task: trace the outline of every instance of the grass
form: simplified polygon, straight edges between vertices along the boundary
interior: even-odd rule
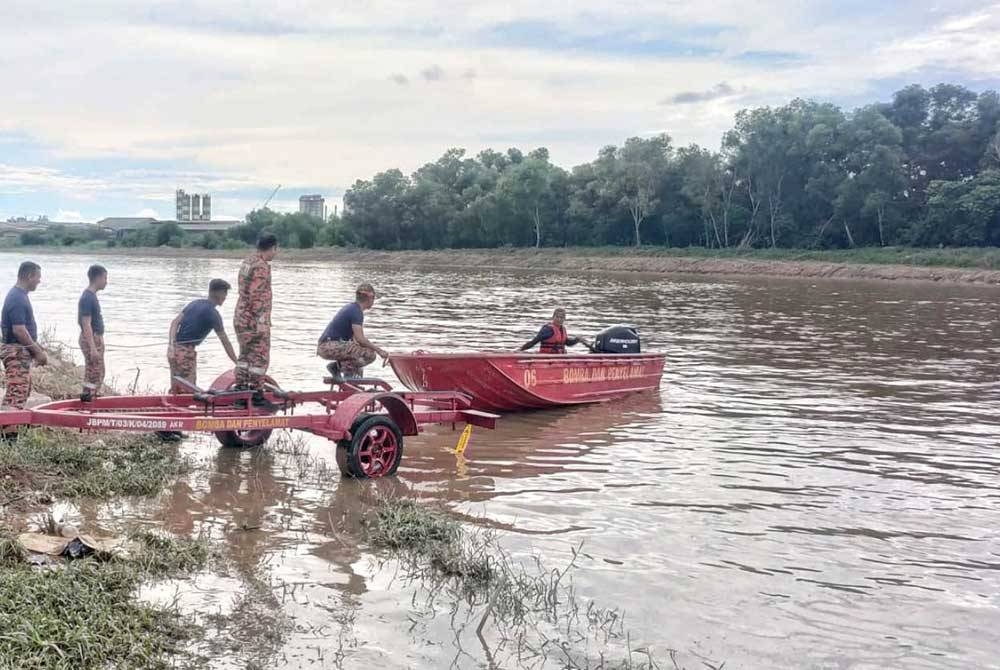
[[[620,610],[604,608],[577,595],[570,576],[580,552],[574,551],[574,559],[561,569],[547,569],[538,559],[527,568],[508,557],[492,533],[470,533],[443,511],[425,507],[409,499],[380,498],[365,522],[367,539],[372,547],[383,550],[402,562],[407,578],[426,586],[428,610],[435,613],[442,597],[448,604],[458,650],[456,662],[464,655],[477,662],[482,662],[463,649],[462,639],[475,638],[489,667],[505,667],[511,663],[521,668],[561,667],[583,670],[635,670],[658,667],[649,649],[632,649],[630,634],[624,629],[624,615]]]
[[[0,537],[0,670],[83,670],[113,668],[144,670],[174,667],[177,658],[183,658],[182,644],[197,632],[185,624],[175,610],[142,603],[134,597],[139,586],[144,580],[177,575],[204,568],[214,555],[203,541],[166,538],[147,533],[140,533],[132,537],[137,547],[128,557],[101,561],[91,558],[73,561],[53,569],[40,569],[24,563],[24,556],[11,537]]]
[[[701,247],[675,248],[649,246],[638,248],[616,247],[578,248],[567,251],[581,255],[612,256],[689,257],[698,258],[735,260],[786,261],[794,262],[809,261],[850,264],[866,264],[964,268],[993,270],[1000,269],[1000,249],[992,247],[976,248],[863,247],[851,249],[829,250],[775,248],[771,249],[709,249]]]
[[[176,447],[164,444],[150,436],[110,433],[98,435],[77,433],[66,430],[33,428],[24,430],[15,442],[0,441],[0,507],[19,501],[34,499],[37,503],[56,497],[81,498],[107,498],[118,495],[156,495],[169,480],[188,469],[187,461],[179,456]]]

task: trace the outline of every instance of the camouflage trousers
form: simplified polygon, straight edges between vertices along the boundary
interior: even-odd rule
[[[79,339],[79,345],[84,357],[84,376],[83,387],[85,391],[90,391],[93,396],[98,396],[104,381],[106,371],[104,357],[105,349],[103,336],[94,334],[94,343],[96,350],[96,355],[88,348],[82,332]]]
[[[260,389],[262,377],[266,374],[269,364],[270,342],[270,328],[257,325],[253,328],[247,328],[237,317],[236,324],[236,332],[240,350],[235,370],[236,383],[242,386]]]
[[[377,355],[374,350],[363,346],[352,340],[347,341],[327,340],[318,344],[317,355],[323,359],[339,362],[342,373],[346,376],[360,376],[365,366],[374,362]]]
[[[178,344],[168,349],[167,358],[170,369],[171,381],[171,393],[178,394],[190,393],[190,390],[174,381],[175,376],[182,378],[193,384],[197,384],[197,352],[194,345],[184,345]]]
[[[31,373],[32,358],[28,349],[19,344],[5,344],[0,347],[0,359],[2,359],[5,375],[6,390],[3,401],[3,408],[8,409],[23,409],[31,391]]]

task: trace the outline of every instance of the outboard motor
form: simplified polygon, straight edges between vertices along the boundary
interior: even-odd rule
[[[595,336],[593,349],[594,353],[615,354],[640,354],[640,337],[637,329],[631,326],[617,325],[606,329]]]

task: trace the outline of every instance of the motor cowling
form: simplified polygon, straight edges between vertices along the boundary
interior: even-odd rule
[[[641,352],[640,337],[638,331],[634,326],[616,325],[603,330],[594,337],[593,349],[595,353],[616,354],[637,354]]]

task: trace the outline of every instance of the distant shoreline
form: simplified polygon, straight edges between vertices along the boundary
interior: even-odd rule
[[[713,256],[710,250],[602,248],[488,249],[416,251],[383,251],[338,247],[318,247],[310,249],[282,249],[280,258],[307,261],[345,261],[383,266],[475,268],[506,270],[539,270],[567,272],[607,272],[620,273],[751,276],[791,278],[937,282],[989,285],[1000,285],[1000,270],[983,268],[946,266],[947,258],[934,258],[935,250],[914,250],[915,262],[906,263],[911,257],[899,251],[900,263],[874,263],[852,260],[849,252],[799,252],[795,250],[735,252]],[[59,254],[86,255],[95,259],[117,256],[169,258],[241,258],[250,253],[248,249],[226,250],[162,247],[150,248],[14,247],[0,250],[23,258]],[[785,258],[761,258],[766,255],[783,254]],[[874,255],[888,255],[886,250],[874,250]],[[993,252],[983,249],[983,257]]]

